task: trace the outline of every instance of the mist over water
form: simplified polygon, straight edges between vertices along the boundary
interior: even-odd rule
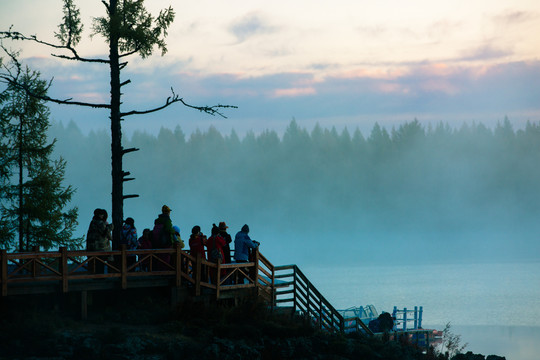
[[[451,324],[452,332],[461,336],[461,345],[467,344],[465,351],[470,351],[486,355],[495,354],[513,360],[538,360],[538,341],[540,333],[540,305],[537,301],[540,297],[540,262],[520,262],[518,263],[497,263],[386,265],[341,265],[324,266],[316,265],[301,267],[303,272],[330,303],[339,309],[362,306],[370,304],[375,306],[378,312],[392,312],[394,305],[401,310],[406,307],[410,310],[417,306],[423,306],[422,326],[427,329],[443,329],[447,323]]]
[[[369,134],[320,128],[302,129],[293,120],[282,136],[269,130],[257,135],[249,133],[241,139],[234,133],[222,134],[213,128],[186,136],[181,129],[162,129],[157,136],[138,131],[123,141],[124,148],[136,147],[142,150],[124,156],[124,170],[137,180],[124,183],[124,194],[139,194],[140,198],[124,200],[124,217],[133,217],[140,234],[144,228],[150,228],[164,203],[172,208],[171,218],[182,230],[182,238],[187,239],[193,226],[200,225],[205,233],[209,233],[212,223],[226,221],[233,236],[245,222],[250,225],[252,237],[262,243],[261,251],[275,264],[394,264],[478,262],[540,260],[540,244],[536,239],[539,232],[540,196],[537,186],[540,182],[540,125],[530,123],[522,130],[514,131],[508,119],[491,130],[480,124],[470,124],[454,129],[445,124],[426,128],[416,120],[388,130],[375,125]],[[84,134],[71,122],[65,126],[57,124],[50,130],[50,138],[57,138],[56,153],[67,159],[66,182],[78,189],[71,204],[79,207],[79,236],[85,234],[94,209],[100,207],[110,211],[110,137],[106,131]]]

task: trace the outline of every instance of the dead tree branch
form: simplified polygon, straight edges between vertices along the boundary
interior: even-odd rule
[[[37,43],[43,45],[56,49],[66,50],[72,54],[72,56],[51,53],[51,56],[63,59],[80,61],[87,62],[101,63],[108,64],[110,61],[106,59],[99,59],[87,58],[79,56],[79,55],[74,47],[72,47],[70,42],[66,45],[55,44],[45,41],[38,39],[36,35],[27,36],[21,33],[16,31],[12,31],[11,28],[7,31],[0,31],[0,39],[8,39],[17,41],[19,40],[28,41],[32,41]]]
[[[221,109],[228,108],[237,108],[237,106],[229,105],[221,105],[221,104],[210,106],[195,106],[188,103],[182,98],[177,95],[171,87],[172,96],[167,97],[165,104],[161,106],[152,109],[139,111],[134,110],[127,112],[121,114],[122,117],[126,116],[135,115],[140,115],[147,114],[161,110],[177,102],[181,103],[185,106],[190,108],[195,109],[213,116],[217,115],[222,117],[227,118],[221,111]]]

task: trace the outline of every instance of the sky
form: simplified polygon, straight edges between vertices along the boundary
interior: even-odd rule
[[[214,117],[177,105],[152,115],[131,117],[124,121],[123,130],[128,135],[137,130],[157,133],[161,127],[175,128],[178,124],[187,133],[212,126],[227,134],[233,129],[240,134],[272,129],[282,133],[293,118],[309,131],[318,123],[324,127],[359,129],[367,136],[375,123],[389,128],[417,118],[422,124],[444,122],[459,128],[464,122],[481,122],[491,127],[508,116],[517,129],[529,121],[540,121],[540,3],[536,0],[452,0],[371,1],[343,0],[248,1],[244,0],[187,2],[175,0],[146,0],[147,7],[154,15],[171,4],[177,15],[167,37],[168,52],[162,57],[159,51],[147,59],[131,57],[121,79],[133,82],[124,88],[124,110],[143,110],[161,105],[173,90],[193,105],[231,104],[239,107],[223,111],[227,118]],[[100,102],[108,100],[108,70],[106,66],[82,64],[50,57],[51,49],[36,44],[3,42],[11,49],[21,49],[25,63],[40,71],[46,79],[55,77],[49,94],[57,98]],[[14,30],[52,42],[62,15],[62,0],[0,0],[0,23],[3,30],[12,25]],[[99,0],[74,1],[80,8],[86,32],[77,51],[85,57],[103,57],[107,52],[106,45],[98,35],[90,38],[92,17],[104,15],[104,7]],[[51,105],[53,121],[67,123],[73,119],[84,131],[109,128],[106,111]]]

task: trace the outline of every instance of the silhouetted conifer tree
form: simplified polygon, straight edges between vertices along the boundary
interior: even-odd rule
[[[83,239],[71,239],[77,223],[77,208],[63,210],[71,199],[74,189],[70,186],[62,186],[66,162],[62,159],[50,160],[55,141],[48,143],[46,134],[49,127],[49,110],[44,101],[30,95],[18,86],[8,85],[2,95],[0,106],[0,130],[2,141],[2,170],[4,185],[0,200],[1,206],[0,245],[7,248],[16,248],[20,251],[28,251],[35,246],[47,249],[63,246],[76,248]],[[17,81],[32,92],[41,96],[46,96],[48,86],[46,82],[40,79],[39,73],[26,68],[19,76]]]

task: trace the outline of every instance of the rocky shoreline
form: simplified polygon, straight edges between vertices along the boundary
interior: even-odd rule
[[[2,301],[0,324],[0,359],[113,359],[117,360],[164,359],[334,359],[444,360],[445,356],[431,351],[425,352],[411,344],[355,335],[331,334],[315,329],[306,319],[277,314],[255,299],[234,307],[223,304],[186,303],[172,311],[165,300],[153,297],[129,299],[121,298],[103,300],[95,299],[90,318],[84,322],[66,314],[70,313],[69,301],[62,309],[40,301],[39,306],[14,298]],[[454,360],[500,360],[505,358],[472,354],[459,354]]]

